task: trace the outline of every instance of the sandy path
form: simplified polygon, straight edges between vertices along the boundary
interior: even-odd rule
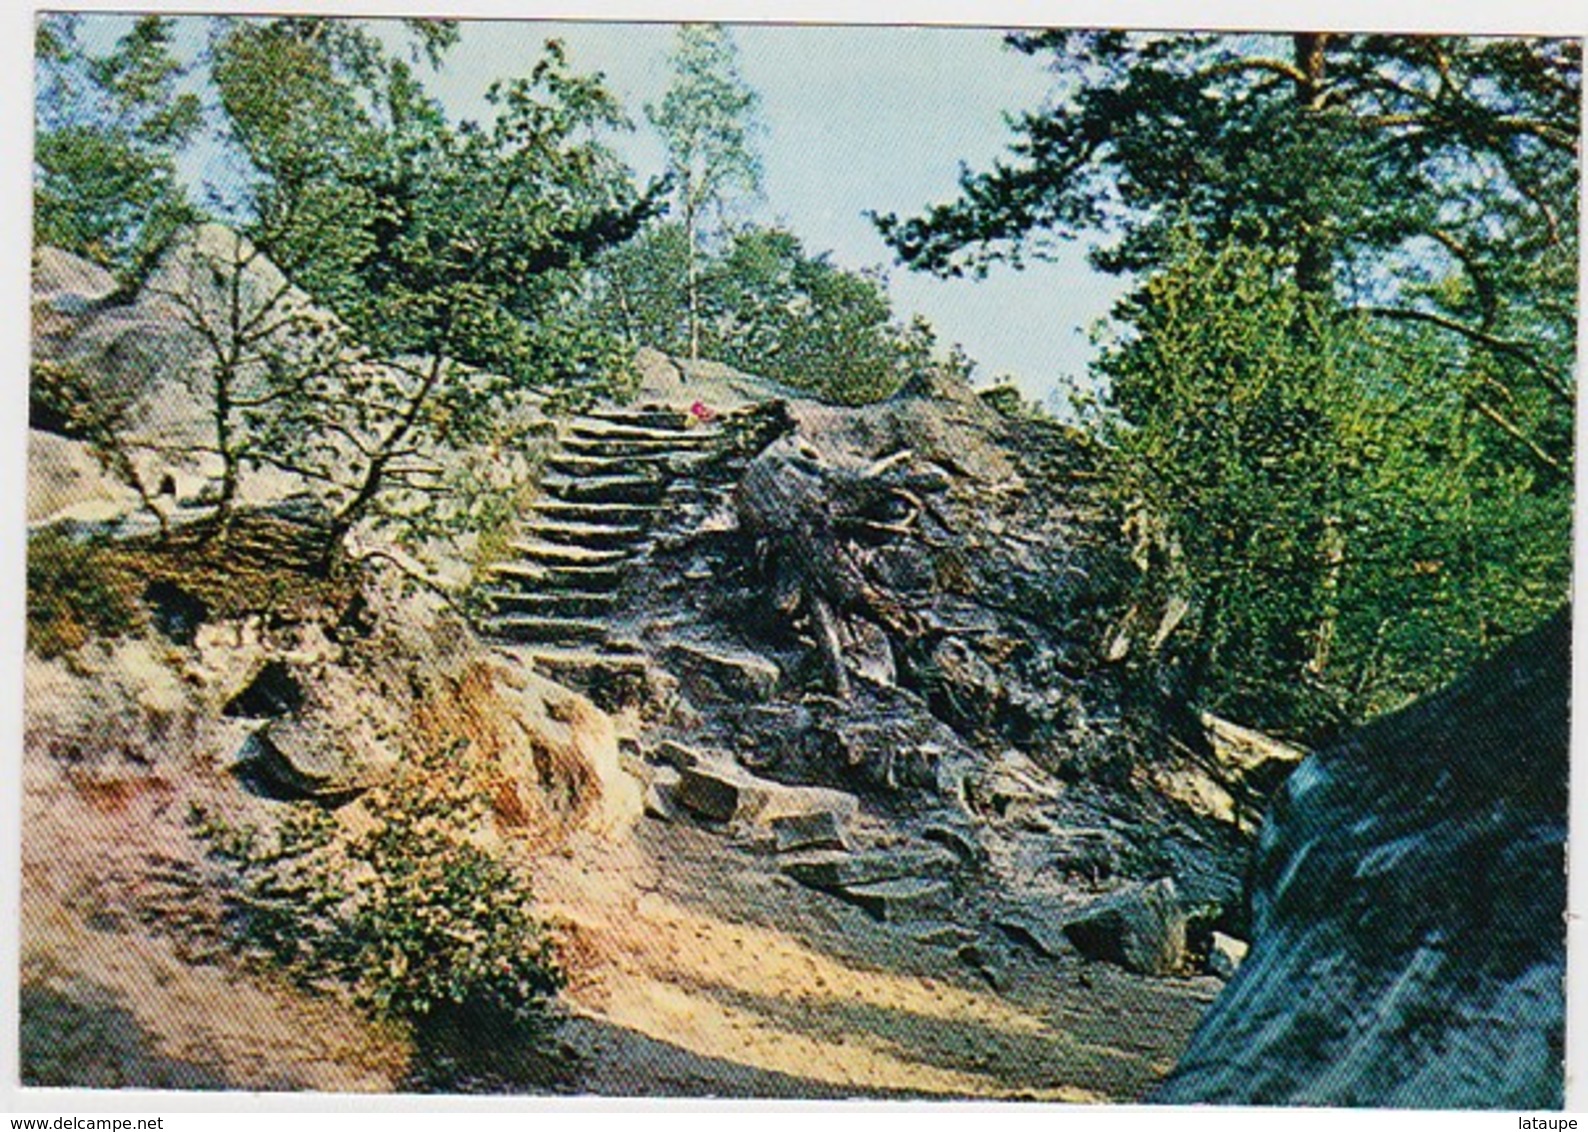
[[[567,998],[577,1013],[599,1024],[600,1039],[572,1042],[588,1059],[580,1087],[591,1092],[668,1092],[725,1095],[921,1095],[1024,1098],[1078,1102],[1133,1099],[1168,1069],[1218,985],[1210,979],[1148,980],[1074,959],[1040,960],[987,935],[978,941],[996,973],[997,987],[948,949],[915,943],[902,930],[875,923],[864,913],[778,877],[768,861],[733,849],[703,831],[646,821],[628,843],[575,842],[569,854],[536,864],[536,889],[565,949],[572,981]]]

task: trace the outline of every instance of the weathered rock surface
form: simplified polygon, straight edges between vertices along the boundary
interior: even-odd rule
[[[1114,962],[1139,973],[1158,976],[1177,973],[1184,965],[1186,944],[1186,916],[1180,906],[1173,881],[1165,878],[1143,885],[1130,885],[1072,914],[1064,926],[1064,934],[1085,956]]]
[[[854,796],[826,788],[790,786],[760,778],[736,766],[723,762],[693,764],[681,769],[674,795],[682,805],[705,818],[726,823],[735,822],[765,824],[779,818],[828,814],[837,819],[847,819],[856,813],[857,801]]]
[[[666,651],[666,660],[679,677],[685,692],[697,701],[725,699],[735,701],[763,701],[772,697],[778,687],[780,673],[776,664],[752,653],[711,648],[689,642],[677,642]]]
[[[1153,1098],[1163,1103],[1347,1105],[1393,1108],[1559,1108],[1563,1101],[1566,816],[1571,668],[1569,615],[1565,610],[1443,691],[1372,724],[1309,759],[1289,778],[1268,816],[1255,864],[1252,949],[1201,1024],[1180,1063]]]
[[[779,815],[770,820],[776,851],[780,853],[828,849],[843,850],[847,848],[844,840],[843,825],[838,815],[829,809],[806,814]]]
[[[1209,973],[1227,980],[1232,979],[1249,951],[1249,943],[1216,931],[1212,933],[1207,965]]]
[[[322,718],[296,719],[291,717],[266,723],[247,740],[238,760],[261,774],[290,796],[329,801],[344,800],[394,776],[400,761],[398,753],[327,724]]]

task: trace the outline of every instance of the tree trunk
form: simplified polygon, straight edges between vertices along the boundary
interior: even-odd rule
[[[402,417],[371,457],[359,487],[348,501],[334,516],[330,525],[331,554],[361,517],[384,486],[386,469],[399,447],[410,433],[440,382],[445,371],[447,358],[439,349],[432,358],[430,368],[418,389],[414,392]]]
[[[698,228],[695,201],[686,195],[685,214],[686,258],[686,296],[690,361],[692,365],[699,362],[700,355],[699,310],[699,273],[697,243]]]
[[[1298,219],[1296,281],[1299,289],[1310,295],[1326,295],[1332,292],[1332,252],[1322,232],[1327,219],[1315,200],[1305,196],[1299,203]],[[1323,33],[1298,33],[1293,36],[1294,63],[1305,79],[1296,85],[1298,114],[1304,123],[1321,112],[1326,94],[1326,47],[1329,36]]]

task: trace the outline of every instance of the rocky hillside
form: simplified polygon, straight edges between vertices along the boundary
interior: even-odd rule
[[[1241,818],[1227,789],[1252,769],[1217,763],[1167,772],[1184,759],[1131,713],[1121,671],[1102,654],[1118,615],[1125,562],[1085,441],[1048,420],[999,412],[965,385],[926,376],[883,404],[844,410],[801,399],[771,383],[706,364],[693,370],[644,354],[637,404],[572,420],[547,462],[545,493],[485,592],[495,606],[487,632],[610,709],[642,720],[634,748],[659,814],[697,796],[703,766],[725,779],[843,792],[825,838],[856,848],[855,861],[886,844],[893,862],[880,873],[869,863],[812,871],[794,860],[792,876],[856,877],[819,883],[842,891],[892,883],[903,900],[931,897],[932,919],[1001,924],[1036,947],[1062,946],[1062,928],[1098,895],[1138,882],[1169,881],[1178,915],[1235,927],[1240,919]],[[724,802],[691,812],[735,826],[742,812]],[[1273,744],[1254,763],[1296,757]],[[861,836],[859,816],[885,832]],[[1164,971],[1188,961],[1176,950]]]
[[[258,475],[223,552],[199,537],[218,492],[193,349],[159,293],[120,297],[89,265],[46,251],[35,267],[35,371],[46,377],[30,436],[30,625],[24,847],[24,1066],[35,1084],[192,1084],[335,1089],[428,1087],[426,1029],[404,1042],[356,1018],[351,999],[261,976],[236,947],[237,912],[259,898],[247,854],[218,854],[216,828],[321,829],[333,860],[382,822],[380,800],[445,753],[467,760],[477,798],[463,840],[534,889],[567,982],[556,1063],[449,1076],[450,1087],[782,1095],[970,1095],[1133,1100],[1168,1072],[1202,1009],[1236,968],[1252,927],[1264,934],[1237,991],[1310,950],[1269,940],[1299,892],[1335,902],[1328,887],[1287,888],[1249,914],[1242,881],[1263,807],[1305,753],[1146,692],[1122,662],[1175,619],[1125,607],[1131,560],[1086,438],[952,377],[924,371],[886,402],[838,409],[756,376],[641,351],[633,397],[534,420],[534,445],[492,458],[536,479],[504,526],[428,545],[426,567],[375,529],[357,531],[361,564],[332,570],[306,549],[324,512],[312,482]],[[1264,869],[1285,872],[1296,825],[1316,822],[1295,779],[1263,839]],[[62,406],[63,381],[89,382],[128,442],[112,452]],[[1211,1069],[1204,1036],[1164,1098],[1238,1099]],[[1343,850],[1335,872],[1381,860],[1385,885],[1403,883],[1398,834]],[[239,1025],[184,1023],[230,979],[247,988]],[[69,1036],[111,1003],[138,1038],[108,1049]],[[336,1049],[317,1047],[311,1014],[338,1013]],[[1311,762],[1354,783],[1356,753]],[[185,244],[155,278],[194,278]],[[1451,813],[1405,807],[1400,820],[1452,821]],[[286,285],[263,264],[249,286]]]

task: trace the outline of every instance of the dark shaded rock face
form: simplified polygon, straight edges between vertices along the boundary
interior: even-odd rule
[[[1145,885],[1131,885],[1097,902],[1063,927],[1066,935],[1084,955],[1119,963],[1131,970],[1150,975],[1168,975],[1179,971],[1185,960],[1186,918],[1179,904],[1172,879],[1164,878]]]
[[[1399,1108],[1559,1108],[1563,1105],[1565,857],[1571,624],[1565,611],[1446,690],[1373,724],[1301,765],[1278,797],[1261,837],[1253,877],[1254,946],[1233,981],[1209,1011],[1179,1066],[1152,1099],[1165,1103],[1348,1105]]]

